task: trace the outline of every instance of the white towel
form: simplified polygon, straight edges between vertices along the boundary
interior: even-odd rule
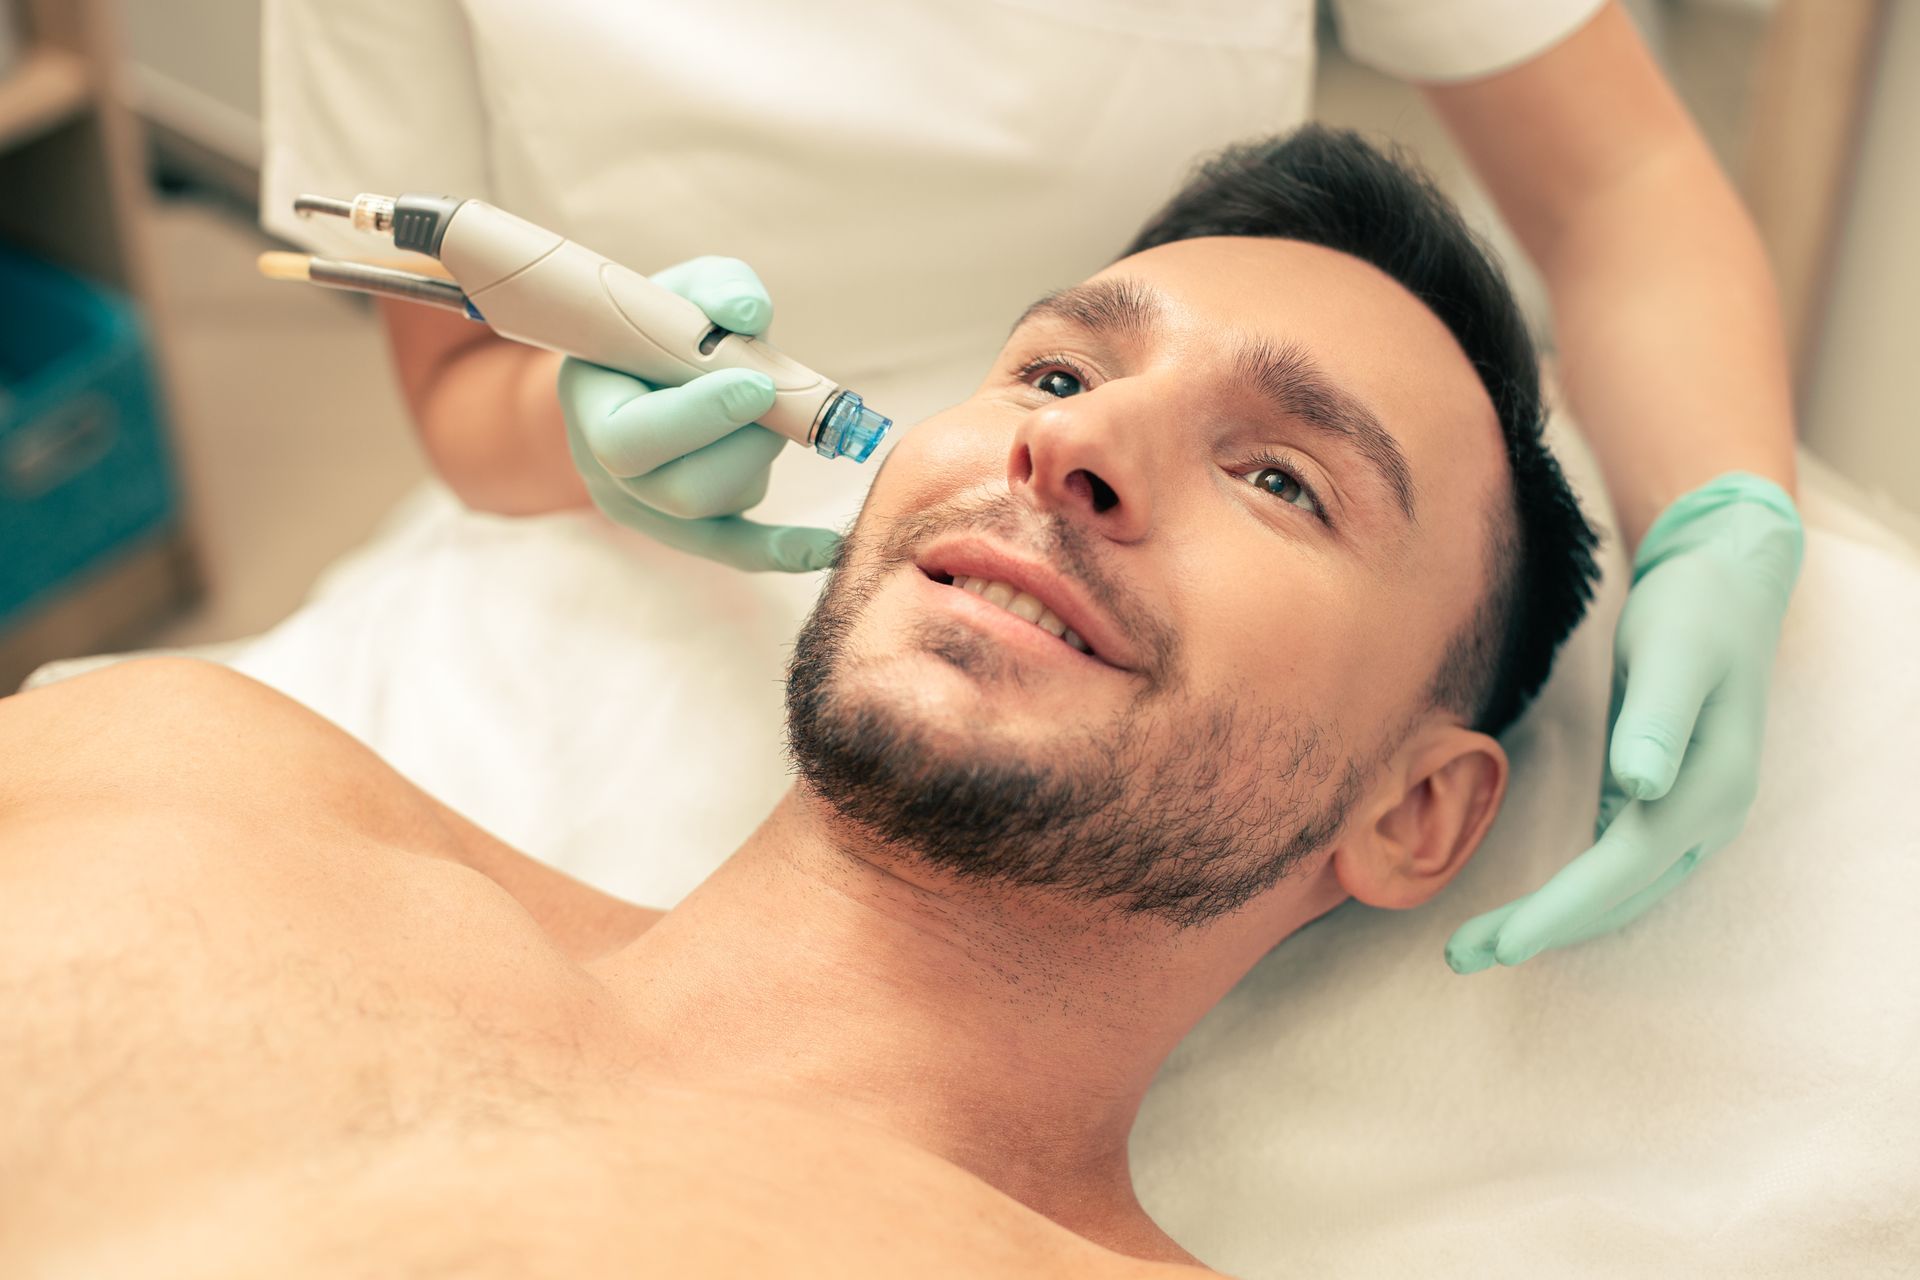
[[[1814,530],[1776,663],[1759,798],[1744,832],[1665,900],[1619,934],[1541,956],[1517,969],[1454,976],[1441,953],[1454,926],[1536,887],[1588,843],[1598,788],[1610,629],[1621,599],[1617,576],[1563,658],[1546,694],[1508,738],[1516,769],[1505,808],[1474,861],[1437,901],[1412,913],[1347,904],[1275,949],[1180,1046],[1151,1091],[1132,1142],[1142,1202],[1173,1236],[1210,1263],[1244,1277],[1850,1277],[1920,1275],[1920,823],[1912,803],[1920,757],[1920,566],[1843,536]]]

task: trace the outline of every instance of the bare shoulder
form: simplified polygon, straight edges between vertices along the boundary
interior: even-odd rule
[[[323,806],[336,796],[335,787],[362,782],[377,758],[332,724],[263,684],[217,664],[187,657],[134,659],[0,701],[0,812],[12,818],[49,810],[71,812],[75,800],[102,807],[139,806],[212,794],[244,808],[249,802],[247,785],[301,774],[302,792]],[[275,795],[276,808],[289,797]]]
[[[104,825],[150,831],[215,826],[226,832],[307,833],[310,839],[249,842],[320,862],[335,855],[342,842],[463,864],[490,878],[518,900],[570,955],[588,955],[636,935],[659,916],[579,882],[507,846],[409,782],[360,741],[318,714],[266,685],[218,664],[173,656],[124,662],[51,686],[0,700],[0,867],[53,840],[71,855],[83,827],[96,833]]]

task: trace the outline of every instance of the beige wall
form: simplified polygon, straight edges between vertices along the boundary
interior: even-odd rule
[[[120,0],[137,108],[145,115],[240,165],[257,167],[260,156],[260,68],[261,0]]]
[[[1920,0],[1890,0],[1854,190],[1844,219],[1827,312],[1804,400],[1803,439],[1808,448],[1862,487],[1920,514],[1920,398],[1914,383],[1920,376],[1920,140]]]

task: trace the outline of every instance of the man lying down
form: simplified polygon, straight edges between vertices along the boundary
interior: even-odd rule
[[[0,703],[0,962],[9,1028],[0,1041],[0,1273],[276,1275],[1150,1275],[1194,1263],[1135,1201],[1127,1135],[1156,1068],[1188,1029],[1270,948],[1346,899],[1403,909],[1432,899],[1469,859],[1500,805],[1509,770],[1497,737],[1534,694],[1591,592],[1593,536],[1542,443],[1535,357],[1500,273],[1426,182],[1349,136],[1314,130],[1217,157],[1148,225],[1125,258],[1027,310],[977,392],[908,433],[880,473],[793,653],[787,692],[794,786],[750,838],[681,905],[663,914],[610,898],[511,850],[422,793],[339,730],[280,695],[220,667],[183,660],[138,661]]]

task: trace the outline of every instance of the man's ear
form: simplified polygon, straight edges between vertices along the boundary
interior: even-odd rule
[[[1504,795],[1509,769],[1505,751],[1494,738],[1458,725],[1439,725],[1418,733],[1382,772],[1375,789],[1370,821],[1355,822],[1334,856],[1335,873],[1343,889],[1352,897],[1375,907],[1398,909],[1421,905],[1437,893],[1464,866],[1488,829]]]

